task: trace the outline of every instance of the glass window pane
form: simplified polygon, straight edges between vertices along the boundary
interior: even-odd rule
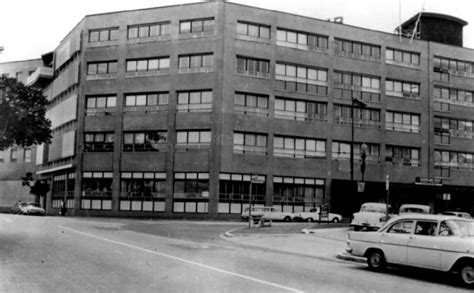
[[[294,32],[287,32],[287,40],[285,41],[292,43],[296,43],[297,41],[297,34]]]
[[[134,26],[135,27],[129,27],[128,30],[128,38],[130,39],[137,38],[138,36],[138,27]]]
[[[134,142],[136,144],[144,144],[145,140],[145,134],[143,133],[135,133],[135,137]]]
[[[178,104],[188,104],[188,101],[189,93],[178,93]]]
[[[189,103],[192,104],[199,104],[201,101],[201,93],[199,92],[191,92],[190,95]]]
[[[150,25],[149,34],[150,37],[155,36],[159,36],[160,34],[160,25]]]
[[[138,60],[137,63],[137,71],[146,71],[147,69],[147,60]]]
[[[108,41],[109,39],[109,31],[107,30],[101,30],[99,33],[99,41]]]
[[[126,71],[130,72],[135,71],[136,71],[136,61],[134,60],[132,61],[127,61],[126,67]]]
[[[149,35],[149,26],[141,26],[139,29],[139,37],[148,37]]]
[[[88,98],[87,101],[87,108],[95,108],[96,106],[96,98],[90,97],[92,98]]]
[[[117,62],[109,62],[108,65],[108,73],[117,73]]]
[[[159,63],[158,59],[152,59],[148,61],[148,70],[158,70],[158,65]]]
[[[203,91],[205,92],[201,92],[201,103],[205,104],[206,103],[212,103],[212,91]]]
[[[159,69],[168,69],[170,65],[170,59],[168,58],[161,58],[163,59],[159,59]]]
[[[177,143],[182,143],[180,144],[187,143],[187,132],[185,131],[180,131],[178,132],[177,133]]]
[[[243,145],[244,143],[244,135],[241,133],[234,133],[234,144],[237,145]]]
[[[200,134],[200,142],[203,143],[210,143],[211,141],[211,132],[209,131],[202,131]]]
[[[145,106],[146,104],[146,95],[137,95],[136,98],[136,105],[139,106]]]
[[[183,56],[179,57],[179,68],[189,68],[189,57],[187,56]]]
[[[180,23],[180,33],[189,33],[191,30],[191,22],[187,21],[185,21]]]
[[[235,94],[235,105],[245,106],[245,96],[242,94]]]
[[[107,97],[107,107],[115,107],[116,105],[116,96],[111,96]]]
[[[107,63],[99,63],[98,66],[98,74],[106,74],[107,72]]]
[[[147,104],[151,106],[157,105],[158,101],[158,95],[156,94],[149,94],[147,98]]]
[[[97,103],[96,107],[99,108],[105,108],[106,106],[106,97],[97,97]]]
[[[237,25],[237,34],[246,35],[247,35],[247,24],[241,23],[238,22]]]
[[[127,97],[126,95],[125,106],[135,106],[135,96],[133,95],[128,95]]]
[[[189,131],[188,134],[188,142],[191,143],[198,143],[199,141],[199,131]]]

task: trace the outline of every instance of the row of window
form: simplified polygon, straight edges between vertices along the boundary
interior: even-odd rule
[[[171,21],[166,21],[164,22],[149,23],[130,25],[127,28],[127,39],[147,38],[165,36],[171,34]],[[179,26],[179,34],[198,33],[212,31],[214,30],[214,18],[201,18],[203,19],[185,20],[180,21]],[[107,28],[93,29],[89,30],[89,43],[105,42],[110,41],[115,41],[119,39],[119,27]]]
[[[278,45],[308,50],[322,50],[324,51],[328,49],[329,37],[312,33],[287,29],[278,27],[277,30],[276,40]],[[373,44],[350,40],[335,38],[335,53],[361,59],[380,60],[381,56],[381,46]],[[171,35],[171,21],[166,21],[162,22],[148,23],[130,25],[127,28],[127,39],[148,38],[166,36]],[[440,69],[463,74],[470,74],[474,73],[474,62],[453,59],[440,56],[435,56],[433,61],[435,70]],[[179,23],[179,34],[214,32],[215,23],[213,17],[187,20],[181,20]],[[236,29],[238,35],[246,36],[257,39],[269,40],[271,37],[271,29],[270,25],[238,21]],[[395,63],[418,67],[420,64],[420,53],[391,48],[386,48],[386,56],[387,63]],[[92,43],[112,41],[118,40],[119,34],[119,27],[109,27],[89,30],[89,42]]]
[[[0,150],[0,163],[6,162],[6,158],[8,157],[10,162],[12,163],[19,162],[19,156],[22,149],[23,151],[23,162],[26,163],[31,162],[31,157],[32,153],[31,152],[31,148],[27,148],[21,149],[14,147],[13,147],[8,150]]]
[[[275,118],[305,121],[326,121],[327,117],[327,103],[297,100],[280,97],[275,97]],[[349,105],[334,104],[333,112],[335,123],[350,123],[352,120],[352,112],[354,112],[354,121],[359,125],[369,125],[379,127],[381,123],[380,114],[380,109],[354,107],[354,109]],[[202,91],[194,91],[178,92],[178,101],[177,108],[178,112],[199,112],[212,110],[212,90],[204,90]],[[236,92],[234,103],[236,112],[247,114],[268,116],[268,96]],[[420,114],[408,113],[392,111],[386,111],[385,128],[388,130],[416,133],[420,131]],[[168,103],[169,97],[169,93],[151,93],[147,94],[125,94],[125,107],[151,106],[165,107]],[[111,108],[116,107],[116,96],[93,96],[87,97],[86,108],[86,114],[91,115],[107,108]]]
[[[305,66],[288,64],[277,62],[275,69],[277,84],[277,88],[282,90],[303,92],[322,95],[327,95],[328,81],[328,70],[323,68],[316,68]],[[368,76],[350,72],[334,71],[334,80],[335,96],[341,98],[352,97],[375,102],[380,102],[380,77]],[[268,78],[270,74],[270,61],[239,56],[237,56],[237,73],[254,76]],[[126,72],[155,71],[165,70],[169,69],[169,57],[154,58],[129,60],[126,61]],[[386,82],[386,95],[419,99],[420,87],[419,83],[387,79]],[[180,55],[178,66],[179,70],[188,69],[199,69],[212,68],[213,64],[213,54],[194,54],[192,55]],[[107,61],[105,62],[94,62],[88,63],[87,75],[96,75],[117,73],[117,61]]]
[[[273,141],[273,152],[274,156],[282,157],[301,158],[326,158],[326,141],[309,138],[292,137],[275,135]],[[156,151],[165,150],[167,141],[167,131],[143,131],[139,132],[123,132],[123,151],[127,152]],[[234,132],[233,143],[233,152],[239,154],[267,155],[267,151],[268,143],[266,134],[251,133],[245,132]],[[209,147],[211,142],[211,132],[207,130],[190,130],[188,131],[177,131],[177,137],[176,146],[179,151],[180,148]],[[114,134],[110,132],[92,132],[84,134],[84,151],[88,152],[109,151],[113,151],[114,141]],[[386,160],[401,157],[419,160],[419,149],[415,148],[408,148],[392,146],[386,146]],[[348,159],[350,151],[350,143],[344,142],[333,141],[332,148],[332,157],[336,159]],[[370,160],[378,160],[379,154],[379,145],[373,144],[367,144],[367,154]],[[356,142],[355,147],[355,152],[356,158],[360,156],[361,144]]]

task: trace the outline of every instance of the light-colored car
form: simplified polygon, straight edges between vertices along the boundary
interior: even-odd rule
[[[241,215],[241,218],[244,220],[248,220],[249,216],[249,214],[253,217],[259,217],[263,216],[263,211],[269,208],[265,207],[259,206],[255,206],[250,208],[249,207],[245,208]]]
[[[390,206],[388,206],[389,211],[387,217],[387,205],[384,203],[379,203],[370,202],[362,204],[359,212],[353,214],[352,220],[350,226],[354,228],[355,232],[363,228],[372,229],[377,229],[387,222],[387,221],[391,216],[390,210]]]
[[[20,205],[22,202],[23,201],[19,201],[15,202],[11,209],[11,213],[14,214],[18,214],[20,211]]]
[[[342,220],[342,216],[338,214],[330,213],[328,213],[328,217],[324,217],[320,218],[320,207],[310,209],[308,212],[300,212],[295,214],[294,219],[294,220],[301,221],[313,222],[314,221],[327,221],[331,222],[336,223],[340,222]]]
[[[415,213],[430,214],[431,212],[431,208],[429,205],[411,204],[402,204],[399,209],[399,213],[400,215],[408,213]]]
[[[291,222],[294,217],[294,213],[288,212],[280,211],[273,207],[265,206],[259,206],[261,207],[255,206],[257,207],[252,207],[251,210],[248,207],[244,209],[244,210],[241,215],[242,220],[248,220],[249,215],[249,211],[251,211],[251,213],[250,213],[252,217],[263,217],[267,220],[280,221]]]
[[[462,218],[471,219],[472,219],[471,215],[470,214],[466,212],[452,211],[443,211],[438,214],[446,215],[450,215]]]
[[[42,208],[41,207],[39,203],[29,202],[24,202],[20,203],[20,208],[19,213],[25,215],[43,215],[45,214],[45,210]]]
[[[346,251],[353,255],[367,258],[369,268],[375,270],[381,270],[388,265],[400,265],[417,267],[448,272],[454,272],[458,273],[462,282],[467,285],[474,286],[474,221],[452,216],[421,214],[406,214],[393,218],[377,231],[369,232],[361,232],[349,231]]]

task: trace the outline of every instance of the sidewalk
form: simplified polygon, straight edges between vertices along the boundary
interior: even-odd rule
[[[292,233],[284,233],[272,234],[267,232],[271,230],[264,228],[255,228],[251,229],[245,228],[240,228],[228,231],[222,234],[221,238],[238,244],[268,251],[280,252],[326,260],[337,261],[337,259],[366,263],[366,258],[355,257],[345,253],[346,241],[348,226],[339,227],[323,226],[320,227],[312,228],[304,228]],[[274,231],[283,230],[300,229],[298,225],[290,228],[283,226],[279,229],[271,229]]]

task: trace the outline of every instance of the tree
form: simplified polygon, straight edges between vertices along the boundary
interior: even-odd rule
[[[1,77],[0,82],[0,151],[14,145],[25,147],[31,145],[51,142],[51,121],[45,117],[48,101],[40,89],[29,87],[13,78]]]

